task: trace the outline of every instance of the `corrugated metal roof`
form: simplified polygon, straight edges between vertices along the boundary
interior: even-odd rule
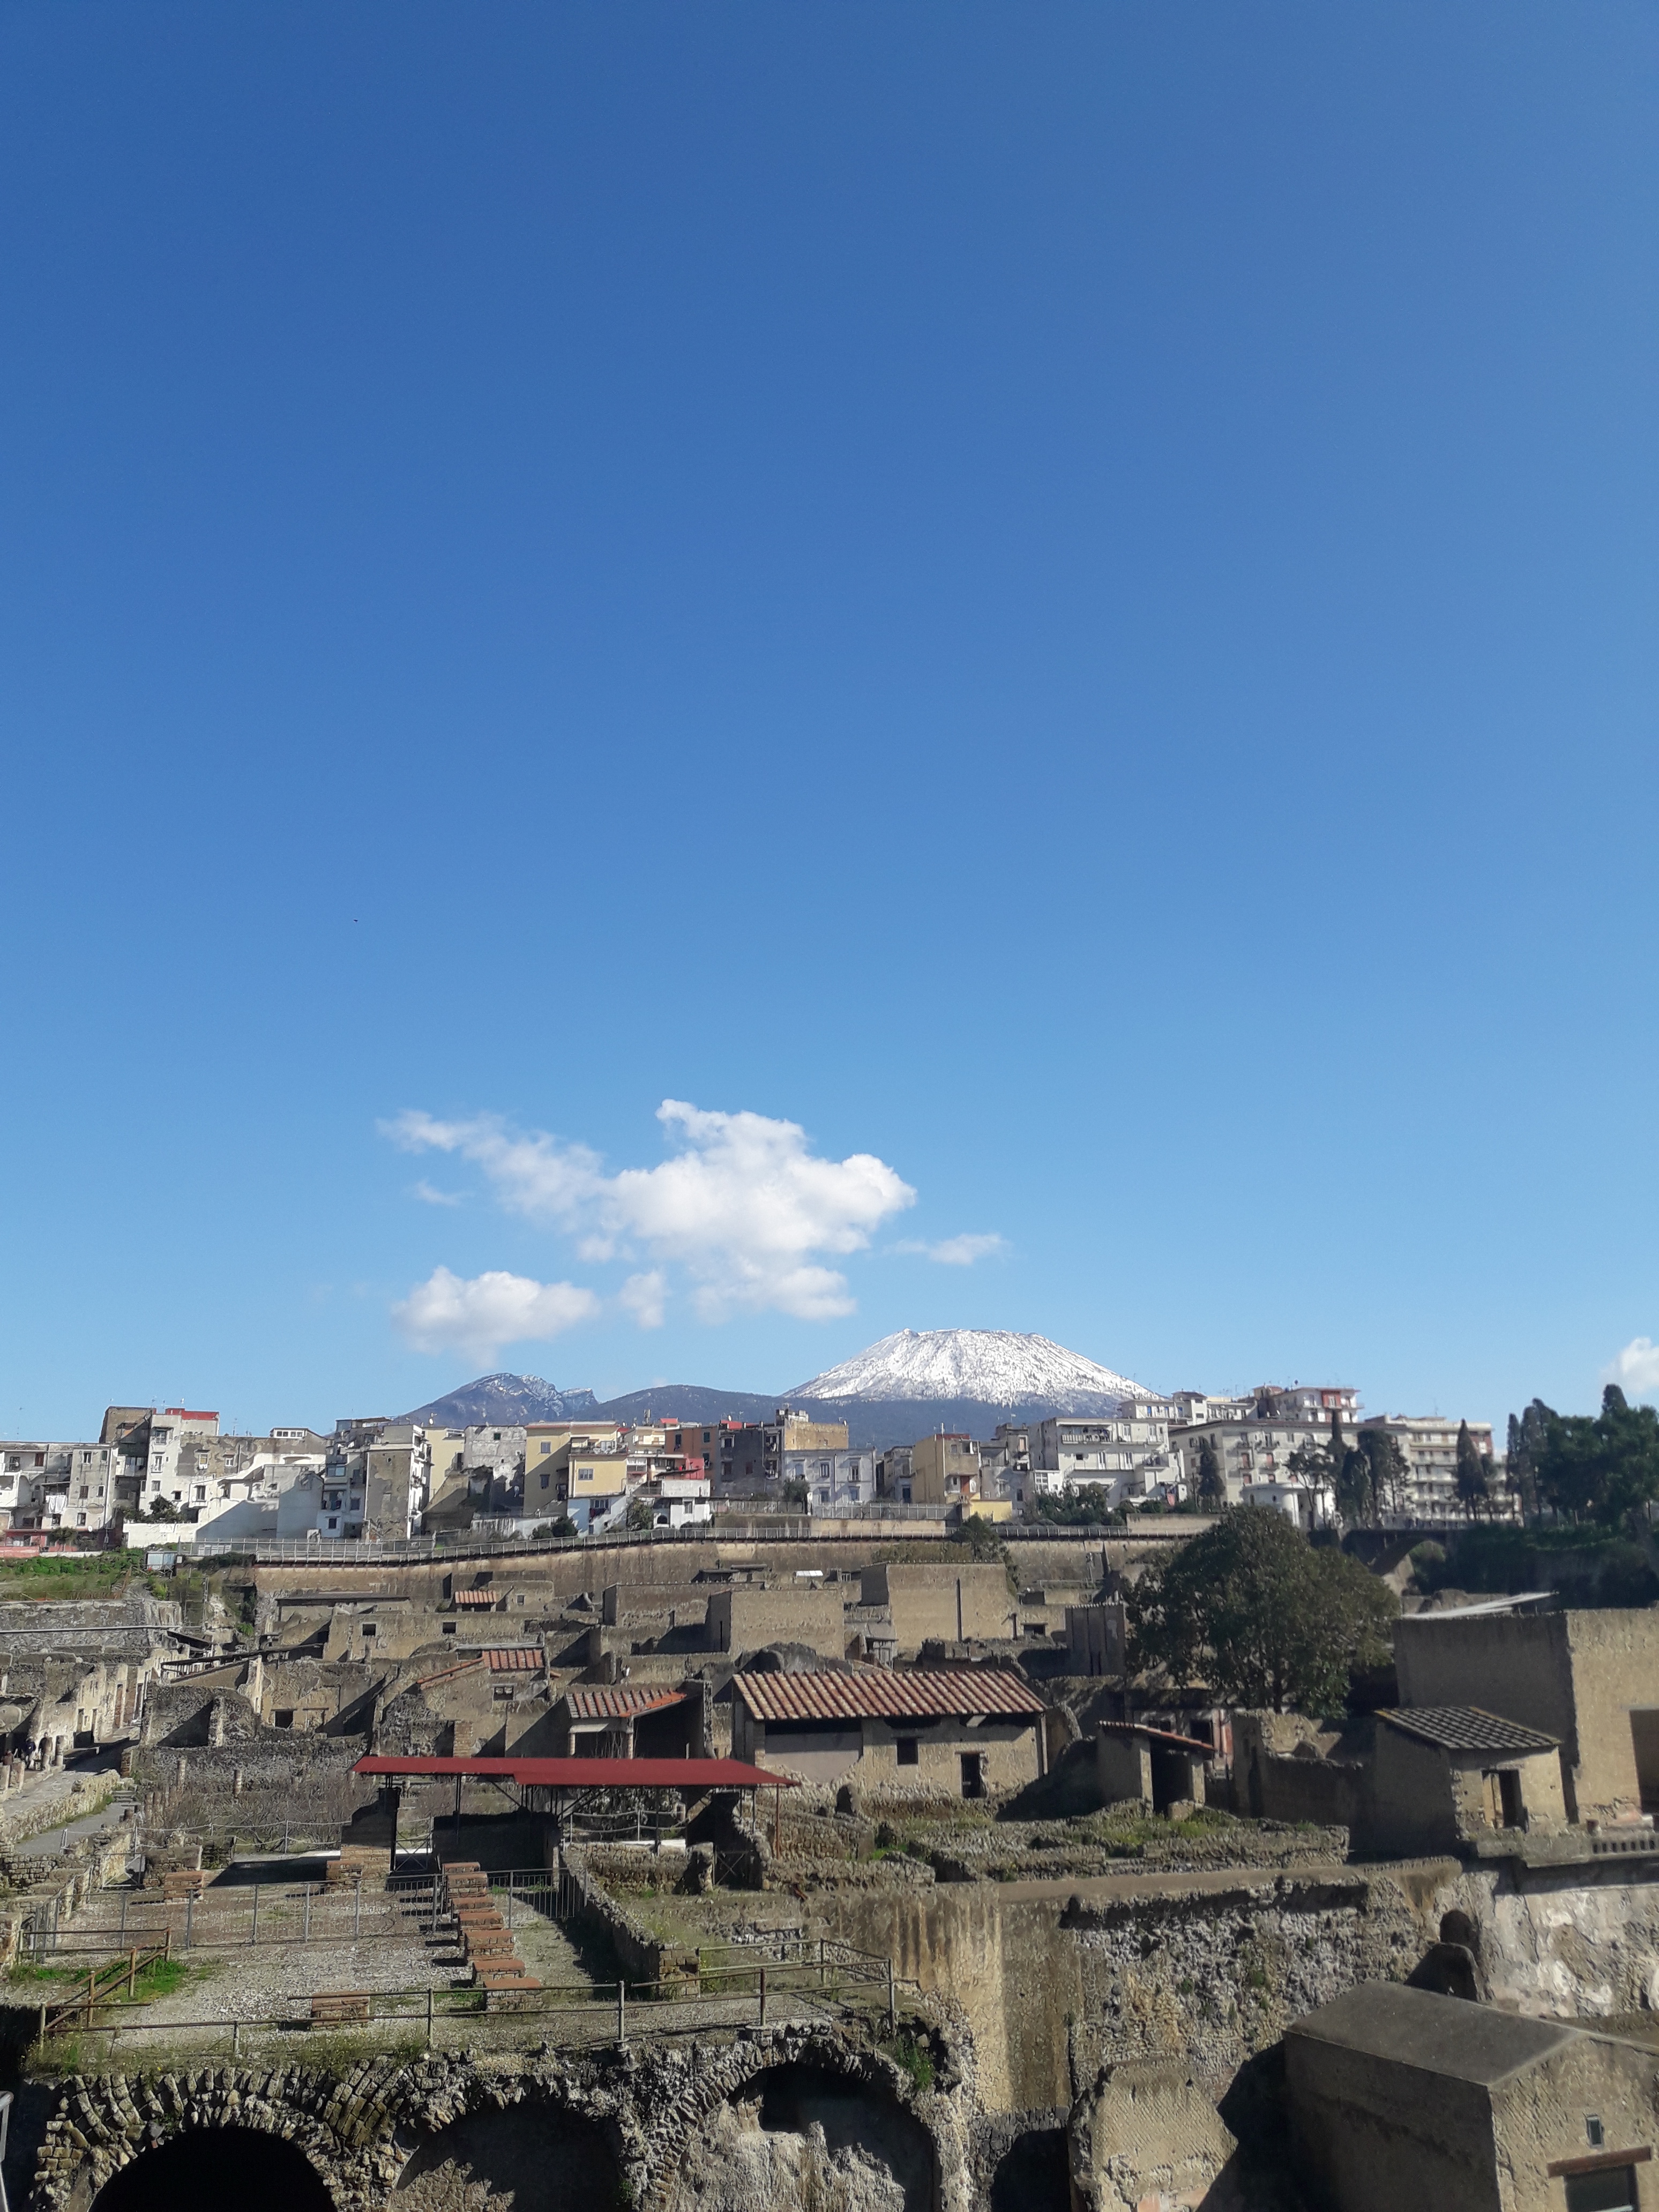
[[[1405,1732],[1442,1748],[1460,1752],[1490,1752],[1499,1754],[1522,1755],[1559,1749],[1559,1739],[1478,1708],[1453,1706],[1418,1708],[1382,1711],[1378,1717]]]
[[[526,1672],[538,1671],[544,1664],[542,1650],[538,1646],[515,1646],[502,1648],[486,1648],[484,1655],[490,1672]]]
[[[1036,1717],[1044,1711],[1043,1702],[1020,1677],[999,1668],[965,1668],[955,1670],[794,1674],[737,1674],[732,1685],[755,1717],[764,1720],[913,1717],[922,1718],[987,1716]]]
[[[684,1693],[678,1689],[642,1686],[591,1686],[572,1685],[565,1694],[571,1719],[584,1719],[623,1717],[673,1706],[684,1701]]]
[[[497,1602],[497,1594],[488,1589],[460,1590],[454,1595],[453,1602],[459,1607],[491,1607]]]

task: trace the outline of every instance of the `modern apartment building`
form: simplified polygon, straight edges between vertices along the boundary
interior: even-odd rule
[[[1467,1519],[1467,1509],[1456,1492],[1456,1449],[1460,1421],[1445,1417],[1387,1414],[1369,1417],[1359,1425],[1362,1430],[1384,1431],[1392,1437],[1405,1464],[1404,1493],[1396,1511],[1384,1516],[1405,1522],[1451,1523]],[[1502,1516],[1515,1510],[1503,1486],[1501,1471],[1494,1455],[1492,1431],[1489,1424],[1472,1421],[1467,1425],[1487,1468],[1492,1510]]]
[[[872,1450],[817,1449],[787,1451],[783,1457],[783,1480],[786,1485],[799,1484],[805,1488],[809,1510],[872,1504],[876,1497],[876,1455]]]
[[[1181,1414],[1170,1429],[1170,1457],[1190,1495],[1198,1488],[1202,1447],[1207,1441],[1215,1449],[1230,1505],[1243,1502],[1248,1490],[1286,1483],[1292,1455],[1300,1451],[1328,1449],[1339,1431],[1345,1449],[1357,1442],[1360,1400],[1356,1391],[1346,1386],[1297,1386],[1261,1385],[1255,1391],[1232,1399],[1187,1392],[1176,1393],[1172,1401]],[[1306,1510],[1317,1524],[1326,1509],[1310,1500]]]
[[[1172,1487],[1179,1480],[1170,1452],[1170,1421],[1176,1408],[1169,1400],[1149,1397],[1123,1400],[1112,1414],[1048,1417],[1030,1429],[1031,1485],[1037,1492],[1058,1492],[1067,1487],[1097,1486],[1108,1492],[1106,1503],[1112,1506]]]

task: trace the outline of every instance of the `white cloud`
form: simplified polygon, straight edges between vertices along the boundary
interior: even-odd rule
[[[968,1267],[980,1259],[1002,1254],[1006,1249],[1006,1240],[998,1233],[966,1233],[933,1243],[909,1240],[901,1241],[893,1246],[894,1252],[923,1256],[938,1264]]]
[[[463,1203],[461,1194],[446,1192],[436,1188],[424,1179],[420,1179],[413,1188],[413,1194],[424,1203],[443,1206],[457,1206]]]
[[[544,1133],[518,1133],[493,1115],[444,1122],[419,1111],[405,1112],[382,1129],[404,1150],[453,1152],[479,1166],[507,1208],[579,1236],[581,1256],[600,1261],[643,1249],[653,1261],[683,1265],[696,1283],[696,1304],[704,1320],[720,1320],[733,1311],[775,1310],[807,1319],[833,1317],[854,1310],[845,1277],[819,1259],[862,1250],[882,1220],[915,1203],[915,1194],[889,1165],[870,1154],[854,1154],[839,1162],[816,1157],[800,1126],[756,1114],[712,1112],[667,1099],[657,1116],[678,1152],[658,1166],[605,1175],[598,1154]]]
[[[1659,1391],[1659,1347],[1650,1338],[1638,1336],[1627,1344],[1600,1373],[1602,1383],[1618,1383],[1630,1396],[1644,1397]]]
[[[451,1349],[465,1353],[488,1366],[503,1345],[529,1340],[547,1340],[599,1311],[599,1301],[591,1291],[566,1283],[544,1284],[501,1271],[487,1272],[471,1279],[463,1279],[440,1265],[427,1281],[413,1287],[407,1297],[392,1307],[392,1320],[416,1350],[431,1352]]]
[[[667,1278],[660,1269],[629,1276],[624,1283],[619,1295],[622,1304],[632,1312],[639,1326],[643,1328],[659,1328],[664,1323],[667,1291]]]

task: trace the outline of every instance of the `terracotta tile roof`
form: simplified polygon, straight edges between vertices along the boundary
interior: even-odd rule
[[[932,1671],[864,1670],[857,1673],[737,1674],[732,1685],[754,1717],[762,1720],[996,1717],[1036,1717],[1044,1711],[1043,1702],[1021,1678],[1006,1670],[981,1668]]]
[[[1157,1744],[1211,1757],[1214,1755],[1213,1746],[1204,1740],[1188,1736],[1146,1723],[1131,1722],[1103,1721],[1097,1723],[1097,1733],[1123,1735],[1143,1735]]]
[[[668,1708],[683,1702],[684,1693],[678,1689],[647,1686],[596,1686],[572,1685],[565,1693],[571,1719],[618,1718]]]
[[[1456,1752],[1489,1752],[1496,1754],[1523,1755],[1559,1749],[1559,1739],[1479,1708],[1451,1706],[1401,1709],[1381,1711],[1378,1717],[1404,1732],[1439,1747]]]
[[[489,1589],[464,1589],[454,1594],[453,1603],[459,1607],[491,1607],[498,1601],[497,1594]]]
[[[490,1672],[526,1672],[540,1671],[544,1662],[539,1646],[521,1646],[486,1649],[483,1654]]]

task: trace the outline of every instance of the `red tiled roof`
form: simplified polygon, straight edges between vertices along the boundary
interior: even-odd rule
[[[1211,1757],[1214,1755],[1214,1747],[1209,1742],[1140,1723],[1103,1721],[1097,1723],[1097,1732],[1128,1735],[1143,1735],[1157,1743]]]
[[[496,1593],[488,1589],[461,1590],[454,1594],[453,1602],[457,1607],[493,1607],[497,1601]]]
[[[532,1672],[540,1670],[544,1663],[543,1654],[539,1646],[520,1646],[486,1648],[483,1653],[489,1672]]]
[[[670,1687],[572,1685],[565,1693],[571,1719],[623,1717],[671,1707],[684,1701],[684,1692]]]
[[[754,1717],[765,1721],[898,1717],[1035,1717],[1045,1711],[1043,1702],[1020,1677],[1000,1668],[963,1668],[952,1670],[799,1674],[737,1674],[732,1685]]]
[[[591,1758],[548,1759],[401,1757],[372,1754],[359,1759],[351,1771],[368,1777],[447,1778],[458,1775],[512,1781],[521,1786],[580,1789],[677,1788],[694,1792],[714,1788],[780,1788],[798,1786],[791,1778],[726,1759],[618,1759]]]

